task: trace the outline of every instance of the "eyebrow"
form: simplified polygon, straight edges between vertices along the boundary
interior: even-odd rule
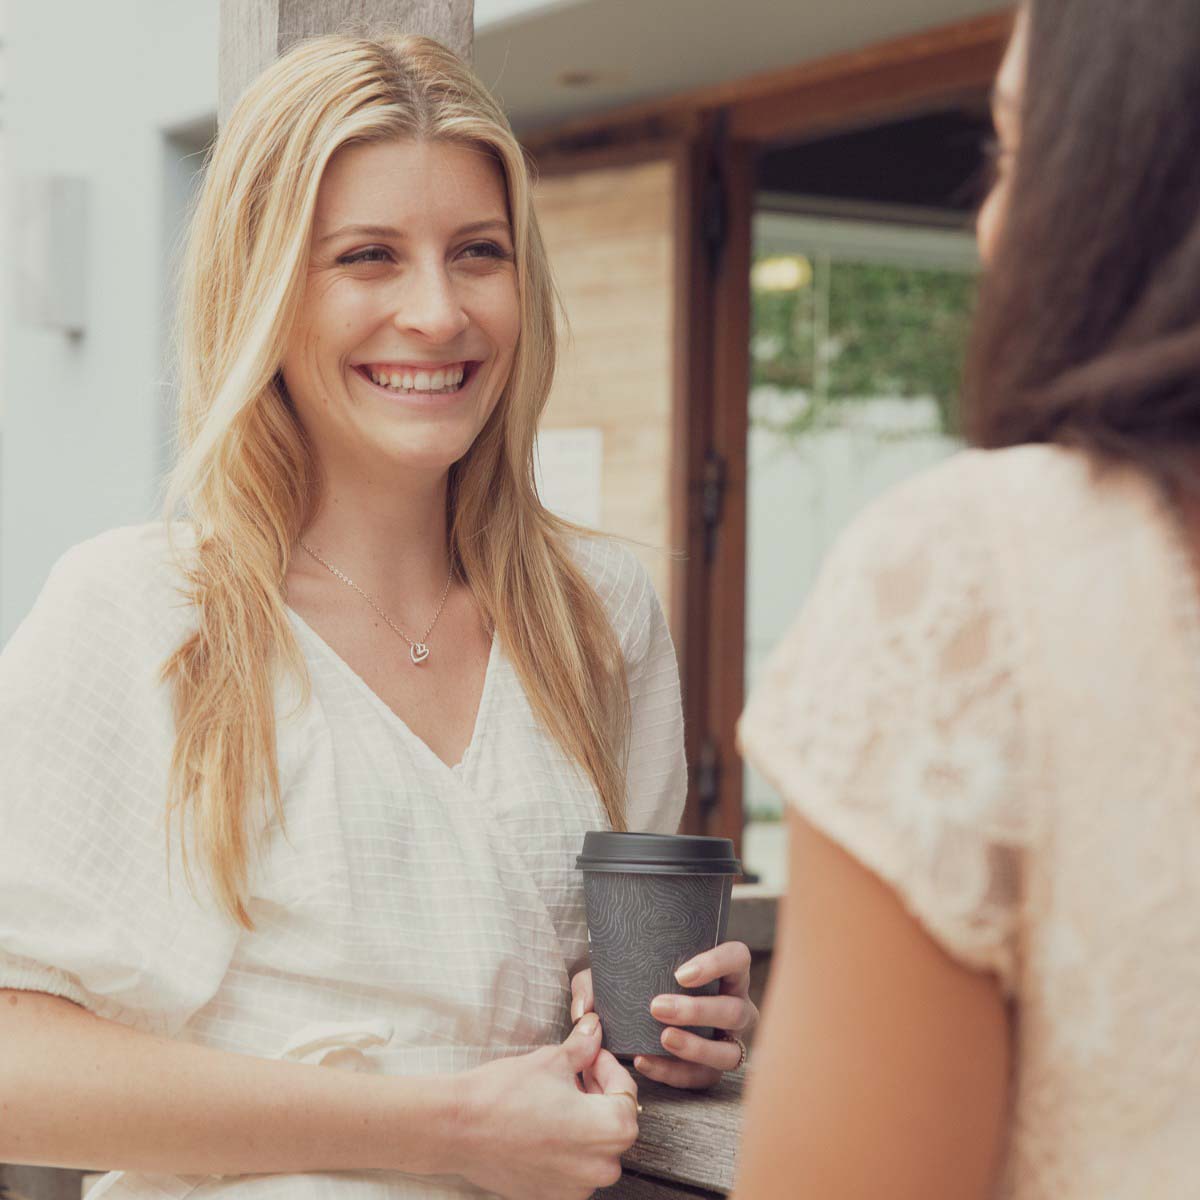
[[[397,240],[403,240],[406,234],[398,228],[384,225],[354,224],[348,225],[324,235],[317,240],[319,245],[336,238],[352,235]],[[456,237],[491,231],[511,232],[508,221],[500,219],[490,219],[464,225],[454,232]]]

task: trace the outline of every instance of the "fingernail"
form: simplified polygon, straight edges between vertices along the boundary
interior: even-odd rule
[[[652,1000],[651,1009],[653,1015],[663,1017],[669,1017],[674,1015],[677,1010],[677,1005],[674,999],[666,996],[659,996]]]
[[[579,1019],[581,1005],[578,1003],[573,1003],[571,1009],[571,1019],[573,1023]]]
[[[664,1031],[661,1040],[665,1046],[677,1048],[681,1046],[683,1042],[681,1034],[675,1028],[671,1028]]]
[[[597,1016],[593,1013],[588,1013],[579,1023],[578,1028],[580,1032],[586,1036],[591,1036],[595,1034],[599,1023]]]
[[[676,978],[681,983],[686,984],[695,979],[700,975],[700,968],[694,964],[687,964],[676,970]]]

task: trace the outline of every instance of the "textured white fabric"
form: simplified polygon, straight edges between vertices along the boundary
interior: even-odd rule
[[[966,964],[995,972],[1016,1004],[1016,1062],[1010,1143],[999,1196],[1012,1200],[1175,1200],[1200,1194],[1195,1132],[1200,1124],[1200,601],[1182,530],[1155,488],[1131,468],[1095,475],[1082,454],[1046,446],[966,453],[887,495],[837,545],[802,616],[775,653],[739,727],[743,750],[805,817],[886,880],[939,943]]]
[[[214,909],[199,871],[193,893],[163,823],[173,727],[169,695],[158,679],[161,664],[193,624],[161,526],[116,530],[73,549],[57,565],[36,605],[0,657],[0,986],[47,991],[134,1027],[248,1055],[297,1058],[334,1067],[405,1074],[454,1072],[561,1040],[569,1031],[569,973],[587,961],[581,880],[573,864],[586,830],[608,826],[596,791],[538,724],[504,649],[494,644],[472,742],[461,764],[446,766],[296,614],[292,617],[312,680],[312,702],[298,710],[295,687],[281,683],[275,709],[287,831],[267,827],[264,853],[252,877],[250,910],[257,931],[245,934]],[[663,614],[645,572],[625,549],[609,541],[582,540],[577,557],[606,606],[626,656],[634,718],[629,757],[630,828],[674,833],[687,789],[676,661]],[[186,1195],[389,1198],[480,1194],[459,1180],[430,1181],[380,1174],[200,1180],[109,1175],[92,1194],[109,1200]]]

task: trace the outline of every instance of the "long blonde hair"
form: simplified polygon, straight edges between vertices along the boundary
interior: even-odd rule
[[[494,157],[504,176],[516,253],[521,329],[510,377],[491,417],[465,457],[451,468],[448,489],[450,555],[519,675],[535,713],[564,751],[594,784],[613,828],[625,829],[625,760],[629,723],[627,686],[622,651],[597,595],[573,560],[568,541],[578,532],[542,508],[532,470],[536,428],[550,391],[556,359],[556,295],[534,213],[528,167],[503,113],[462,61],[433,41],[415,36],[376,40],[331,36],[300,43],[264,72],[239,101],[212,154],[185,252],[179,315],[179,455],[167,495],[168,518],[183,512],[196,532],[185,568],[198,628],[163,665],[163,677],[173,688],[177,728],[170,778],[170,812],[184,812],[220,903],[243,927],[252,928],[247,901],[256,802],[283,819],[275,736],[276,685],[281,667],[308,686],[307,673],[287,615],[283,586],[293,548],[319,501],[319,474],[278,372],[284,347],[304,290],[318,187],[332,155],[346,145],[395,139],[440,140],[482,148]]]

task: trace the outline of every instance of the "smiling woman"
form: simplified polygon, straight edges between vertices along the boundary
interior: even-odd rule
[[[483,1195],[570,1200],[613,1182],[636,1132],[636,1082],[606,1051],[586,991],[587,934],[574,856],[589,828],[674,832],[686,789],[677,670],[665,620],[645,574],[625,549],[559,521],[538,502],[532,445],[555,365],[555,302],[522,153],[497,106],[458,59],[427,40],[323,38],[297,47],[252,85],[220,135],[192,226],[180,308],[180,444],[166,524],[111,532],[66,554],[0,660],[0,741],[7,780],[0,798],[0,1107],[0,1161],[117,1167],[92,1195],[385,1198]],[[719,947],[699,969],[725,981],[718,1023],[737,1030],[753,1018],[737,949]],[[675,1062],[648,1057],[645,1070],[682,1085],[709,1082],[731,1063],[685,1041]]]
[[[376,458],[381,471],[441,474],[466,454],[491,415],[510,374],[520,328],[519,297],[503,175],[493,155],[452,143],[401,140],[346,147],[333,157],[323,179],[317,202],[314,243],[305,295],[283,357],[282,370],[289,397],[320,454],[326,475]]]

